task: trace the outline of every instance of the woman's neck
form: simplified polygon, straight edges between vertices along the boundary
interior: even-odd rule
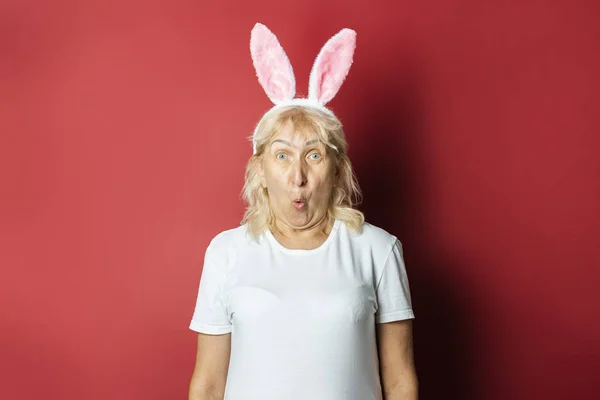
[[[300,249],[309,250],[317,248],[323,244],[327,239],[333,227],[334,221],[326,215],[322,220],[317,223],[305,228],[294,228],[282,223],[278,220],[275,221],[275,226],[272,233],[276,240],[285,247],[291,249]]]

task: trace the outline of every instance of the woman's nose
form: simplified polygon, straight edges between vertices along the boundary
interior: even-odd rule
[[[292,178],[294,185],[298,186],[302,186],[306,184],[306,168],[302,161],[299,160],[294,163],[292,174]]]

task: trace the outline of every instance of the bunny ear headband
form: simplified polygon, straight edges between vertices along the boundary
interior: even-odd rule
[[[311,71],[309,81],[309,93],[307,98],[294,98],[296,89],[295,79],[291,63],[275,35],[264,25],[257,23],[251,33],[250,47],[253,63],[259,82],[269,98],[275,105],[261,119],[276,109],[291,105],[297,105],[315,108],[333,116],[333,112],[325,106],[338,92],[350,69],[356,44],[356,32],[350,29],[343,29],[327,41],[317,56]],[[253,150],[256,154],[256,142],[255,138],[260,121],[253,134]]]

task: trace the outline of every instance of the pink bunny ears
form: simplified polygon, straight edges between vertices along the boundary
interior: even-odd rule
[[[350,29],[343,29],[327,41],[319,53],[311,70],[309,81],[309,93],[308,98],[294,98],[296,89],[295,79],[291,63],[275,35],[264,25],[257,23],[251,33],[250,47],[253,63],[259,82],[269,98],[275,105],[268,113],[278,108],[289,105],[299,105],[316,108],[333,116],[333,112],[324,106],[337,94],[347,75],[352,64],[354,51],[356,46],[356,32]],[[254,150],[256,154],[256,144],[254,140]]]

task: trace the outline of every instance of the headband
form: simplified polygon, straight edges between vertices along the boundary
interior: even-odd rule
[[[264,25],[257,23],[252,30],[251,34],[250,47],[253,64],[260,84],[271,101],[275,105],[265,113],[255,128],[253,136],[253,151],[256,155],[256,134],[259,126],[263,119],[274,111],[283,107],[295,105],[305,107],[313,108],[335,117],[332,111],[325,106],[337,94],[347,75],[352,64],[356,41],[356,32],[350,29],[343,29],[327,41],[320,51],[314,62],[310,75],[308,98],[294,98],[296,89],[295,78],[291,64],[285,52],[274,34]]]

